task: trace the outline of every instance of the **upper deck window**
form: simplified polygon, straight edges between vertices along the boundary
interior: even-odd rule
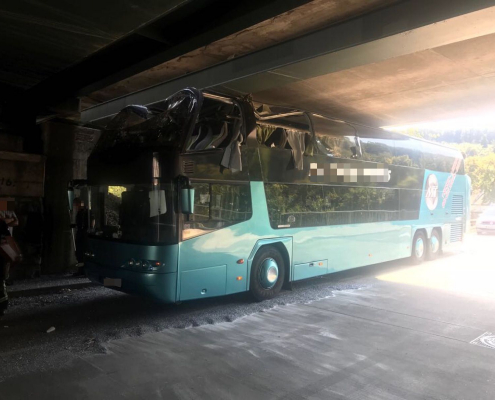
[[[396,152],[395,151],[394,134],[382,130],[378,130],[362,127],[358,127],[358,133],[362,148],[362,159],[366,161],[370,161],[382,163],[393,164],[396,162],[395,157]]]
[[[298,113],[295,115],[284,115],[274,118],[266,118],[258,123],[256,131],[256,137],[259,144],[271,148],[291,150],[291,160],[289,168],[295,168],[301,170],[304,168],[303,155],[313,155],[314,149],[311,132],[310,134],[309,120],[306,114]]]
[[[297,115],[290,115],[282,117],[270,119],[258,122],[257,131],[257,140],[259,144],[269,147],[292,149],[290,142],[291,140],[289,132],[292,132],[292,137],[297,131],[297,136],[301,136],[307,145],[307,140],[306,136],[310,137],[310,130],[308,118],[302,114]]]
[[[436,146],[435,144],[424,141],[421,141],[421,143],[424,161],[424,168],[442,172],[451,172],[457,158],[462,158],[461,153],[457,150],[442,146]],[[464,174],[464,164],[462,161],[460,167],[457,173]]]
[[[333,120],[317,115],[312,115],[312,120],[316,138],[316,144],[320,153],[339,158],[347,158],[354,159],[360,157],[359,143],[357,142],[356,129],[351,125],[342,121]]]

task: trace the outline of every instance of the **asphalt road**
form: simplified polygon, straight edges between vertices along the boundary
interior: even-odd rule
[[[255,303],[245,294],[185,303],[178,305],[162,305],[100,287],[96,287],[14,299],[8,314],[0,323],[0,381],[8,381],[30,373],[30,375],[59,370],[71,365],[79,359],[107,353],[109,348],[122,341],[129,343],[151,337],[157,332],[192,332],[192,328],[213,325],[223,326],[246,316],[254,317],[279,310],[287,315],[287,310],[321,301],[331,304],[349,296],[361,296],[379,293],[386,305],[388,291],[396,293],[405,284],[413,288],[427,289],[432,293],[453,293],[460,305],[467,299],[485,303],[490,311],[495,301],[495,290],[492,284],[495,271],[490,255],[495,242],[495,236],[470,236],[461,251],[412,268],[407,261],[388,263],[358,269],[296,284],[292,291],[284,291],[278,298],[260,303]],[[437,318],[446,320],[445,299],[434,298],[438,301],[432,306]],[[483,310],[467,310],[468,315],[479,313],[473,325],[482,326]],[[55,331],[47,334],[49,327],[55,327]],[[395,301],[397,296],[390,295],[390,302]],[[405,303],[402,307],[406,308],[415,305]]]
[[[67,289],[57,290],[53,293],[12,299],[7,315],[0,322],[0,369],[0,381],[30,372],[59,368],[77,357],[94,353],[104,353],[106,343],[112,340],[139,336],[172,328],[186,328],[232,321],[244,316],[265,311],[274,307],[297,303],[306,303],[333,295],[336,290],[355,290],[373,283],[364,281],[369,272],[369,267],[294,284],[293,289],[284,291],[275,299],[260,303],[254,302],[248,293],[216,298],[185,302],[179,305],[162,304],[99,286],[76,290]],[[404,262],[379,265],[378,269],[391,269]],[[46,333],[52,327],[56,328],[52,333]],[[359,275],[360,283],[354,282]]]

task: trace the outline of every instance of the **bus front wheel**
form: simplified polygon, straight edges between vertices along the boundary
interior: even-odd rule
[[[285,276],[285,267],[282,255],[274,247],[262,247],[257,253],[253,260],[251,268],[250,283],[250,291],[255,300],[260,301],[270,299],[276,296],[280,291],[284,282]]]
[[[419,264],[424,261],[427,249],[427,240],[425,235],[422,231],[418,231],[414,236],[412,246],[412,250],[411,259],[414,264]]]

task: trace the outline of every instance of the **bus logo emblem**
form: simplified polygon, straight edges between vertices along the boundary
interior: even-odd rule
[[[438,204],[438,182],[437,178],[434,174],[430,174],[427,179],[426,184],[426,193],[425,198],[426,204],[429,210],[433,211],[437,206]]]

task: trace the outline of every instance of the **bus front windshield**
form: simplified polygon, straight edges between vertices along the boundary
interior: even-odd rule
[[[147,244],[168,244],[177,242],[177,233],[174,208],[174,195],[173,184],[161,184],[154,185],[150,184],[114,185],[110,186],[102,185],[91,187],[91,210],[92,216],[95,220],[95,225],[91,235],[96,237],[120,241]]]

